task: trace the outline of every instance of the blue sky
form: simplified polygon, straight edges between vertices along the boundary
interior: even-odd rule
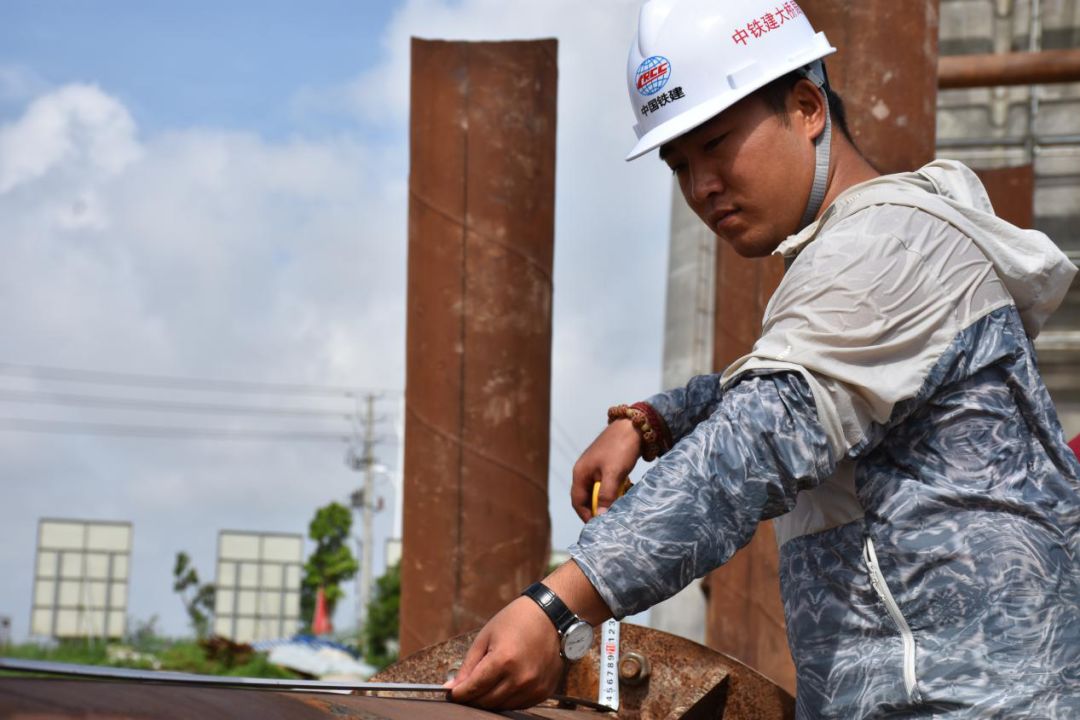
[[[345,466],[341,443],[151,439],[26,431],[26,421],[181,425],[183,416],[14,401],[17,393],[151,394],[155,402],[232,403],[351,411],[351,401],[119,388],[13,373],[10,365],[63,367],[106,372],[328,386],[403,388],[409,37],[488,40],[558,37],[560,63],[550,484],[554,547],[566,547],[581,526],[566,502],[571,463],[603,426],[608,405],[640,399],[659,389],[671,175],[652,157],[628,165],[622,159],[634,141],[625,93],[625,52],[636,18],[636,1],[410,0],[397,3],[323,2],[5,2],[0,3],[0,338],[0,471],[6,494],[0,509],[0,615],[11,615],[17,640],[26,636],[32,587],[33,538],[39,516],[132,521],[136,527],[129,615],[143,621],[156,614],[165,633],[185,632],[183,612],[170,587],[169,566],[176,551],[187,550],[205,576],[212,576],[217,531],[225,529],[303,533],[315,507],[348,497],[359,477]],[[194,416],[211,427],[249,430],[257,421]],[[398,452],[390,441],[380,449],[380,461],[394,471]],[[394,532],[389,509],[376,522],[380,541]],[[341,421],[319,420],[304,429],[337,432]],[[286,420],[259,419],[265,432],[291,427]],[[349,625],[351,595],[339,613],[338,624]],[[393,504],[391,484],[383,480],[379,491]],[[20,418],[19,432],[3,418]]]
[[[24,67],[48,83],[87,82],[105,87],[126,105],[145,133],[198,126],[259,131],[265,138],[282,138],[298,133],[326,132],[355,126],[355,120],[329,114],[301,116],[288,102],[298,91],[315,83],[328,86],[345,82],[380,60],[380,36],[395,9],[395,3],[328,0],[307,6],[279,0],[263,2],[151,2],[104,0],[100,2],[8,0],[0,7],[0,63]],[[9,103],[4,106],[5,116],[18,109]]]

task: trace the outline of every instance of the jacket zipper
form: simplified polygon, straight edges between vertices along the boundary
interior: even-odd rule
[[[873,543],[869,535],[866,534],[864,544],[864,557],[869,571],[871,584],[884,605],[890,617],[900,632],[903,650],[903,674],[905,689],[910,701],[918,702],[922,699],[917,687],[915,667],[915,641],[914,636],[891,592],[880,569]]]

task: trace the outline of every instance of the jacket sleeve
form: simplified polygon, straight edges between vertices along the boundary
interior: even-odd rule
[[[748,374],[727,389],[711,414],[679,442],[608,512],[588,522],[570,553],[617,618],[637,612],[665,599],[724,562],[750,540],[759,522],[790,511],[800,490],[815,487],[832,474],[835,464],[824,428],[818,422],[813,395],[800,373],[781,372],[761,375]]]
[[[662,421],[659,428],[664,440],[663,447],[669,448],[688,434],[701,422],[710,416],[719,405],[721,394],[721,377],[718,373],[693,377],[686,386],[659,393],[644,401]]]

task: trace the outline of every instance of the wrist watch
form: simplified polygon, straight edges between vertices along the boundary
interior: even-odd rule
[[[560,637],[560,654],[569,661],[578,661],[587,654],[593,639],[593,628],[571,611],[557,595],[541,582],[535,582],[523,591],[522,595],[528,597],[537,603],[554,625]]]

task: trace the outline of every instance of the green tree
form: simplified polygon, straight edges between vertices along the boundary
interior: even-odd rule
[[[173,573],[174,580],[173,589],[179,594],[196,635],[200,639],[207,636],[209,628],[209,618],[214,608],[216,590],[213,584],[201,584],[198,574],[187,553],[182,551],[177,553]]]
[[[304,576],[301,589],[301,612],[306,625],[310,627],[313,617],[317,591],[320,586],[324,588],[328,614],[332,617],[337,603],[343,595],[341,583],[354,577],[358,569],[358,563],[348,545],[352,521],[352,511],[335,501],[318,509],[309,526],[309,537],[316,542],[316,548],[309,557],[304,567]]]
[[[364,632],[364,654],[367,662],[381,669],[397,660],[398,652],[399,615],[400,599],[400,562],[386,569],[386,573],[377,580],[373,598],[368,607],[367,623]]]

